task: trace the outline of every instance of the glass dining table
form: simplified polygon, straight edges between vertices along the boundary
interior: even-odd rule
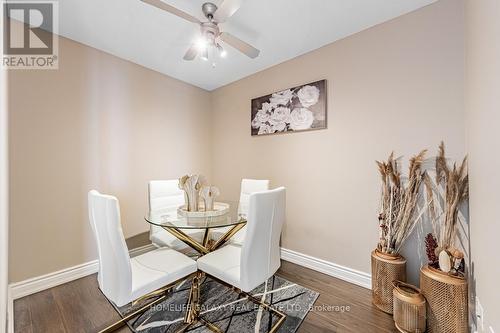
[[[201,255],[203,255],[215,250],[223,245],[246,224],[246,217],[238,212],[238,202],[227,202],[223,203],[217,203],[225,208],[222,212],[215,213],[212,211],[187,213],[177,208],[172,208],[160,209],[148,212],[145,216],[145,220],[151,224],[162,228],[195,250]],[[203,238],[201,242],[195,239],[188,230],[198,230],[203,232]],[[212,239],[210,234],[214,234],[214,229],[217,233],[217,239]]]
[[[145,215],[145,219],[149,224],[160,227],[174,236],[198,252],[198,256],[202,256],[219,248],[222,246],[247,223],[246,217],[238,212],[238,202],[226,202],[218,204],[227,207],[223,211],[218,213],[210,212],[195,212],[189,215],[180,209],[176,208],[161,209],[149,212]],[[200,297],[201,283],[203,276],[203,272],[199,271],[193,275],[189,296],[187,308],[184,319],[184,324],[178,332],[183,332],[199,321],[213,332],[222,332],[217,326],[200,317]],[[199,230],[203,231],[203,238],[201,242],[191,236],[189,230]],[[218,238],[210,238],[211,234],[215,234],[214,229],[218,229],[217,234]]]

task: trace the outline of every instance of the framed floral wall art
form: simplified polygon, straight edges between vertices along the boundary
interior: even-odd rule
[[[318,81],[277,92],[272,94],[253,99],[251,102],[251,135],[256,136],[280,133],[322,129],[327,128],[326,89],[326,80]]]

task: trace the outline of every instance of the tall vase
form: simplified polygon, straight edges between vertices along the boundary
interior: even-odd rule
[[[185,191],[187,202],[187,210],[191,212],[198,211],[199,197],[199,175],[194,175],[190,176],[184,176],[181,180],[182,184],[181,188]]]
[[[199,201],[199,196],[197,192],[191,192],[187,194],[188,211],[193,212],[194,212],[198,211]]]
[[[376,249],[371,254],[372,284],[372,300],[373,304],[386,313],[393,314],[393,282],[398,281],[406,282],[406,259],[400,255],[395,255],[383,253]]]
[[[420,269],[420,288],[427,301],[427,332],[431,333],[435,332],[442,333],[448,332],[461,333],[468,333],[468,287],[467,280],[461,277],[449,275],[439,270],[426,265]]]
[[[215,198],[220,195],[220,192],[218,188],[214,186],[205,186],[200,190],[200,195],[204,202],[204,205],[205,211],[210,211],[214,210],[214,208]]]

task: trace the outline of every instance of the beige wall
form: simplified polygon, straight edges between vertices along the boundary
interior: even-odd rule
[[[500,332],[500,290],[499,286],[500,268],[497,257],[500,229],[500,221],[498,210],[500,199],[500,155],[500,127],[500,24],[499,18],[500,10],[500,2],[496,0],[466,0],[466,94],[467,144],[470,155],[470,204],[473,269],[476,292],[485,311],[485,332],[489,333],[488,326],[492,325],[496,332]]]
[[[146,209],[146,181],[156,178],[174,178],[185,172],[201,172],[212,176],[213,183],[219,185],[226,199],[237,199],[242,177],[269,178],[275,186],[284,185],[288,190],[288,217],[283,239],[284,247],[363,271],[369,272],[369,252],[376,244],[379,182],[374,160],[386,158],[392,148],[399,154],[411,155],[423,148],[434,150],[441,139],[446,140],[450,157],[459,158],[464,154],[463,69],[463,0],[442,0],[433,5],[362,32],[209,93],[101,52],[63,38],[60,45],[60,69],[56,71],[14,71],[10,78],[10,148],[11,182],[10,281],[14,282],[95,259],[94,243],[87,220],[86,193],[91,188],[114,194],[120,199],[125,234],[130,236],[146,230],[143,215]],[[328,80],[328,130],[259,137],[250,137],[250,99],[278,90],[324,78]]]
[[[287,220],[282,241],[284,247],[369,273],[370,252],[376,245],[378,233],[377,215],[380,185],[374,160],[386,158],[392,148],[399,154],[411,155],[426,147],[434,152],[441,139],[445,140],[451,157],[460,158],[464,152],[463,69],[463,1],[443,0],[430,6],[362,32],[261,72],[215,91],[212,96],[213,120],[213,180],[227,197],[237,198],[241,177],[270,178],[274,186],[287,186]],[[257,137],[250,137],[250,100],[255,97],[324,78],[328,79],[328,130]]]
[[[127,237],[149,229],[142,217],[147,208],[147,180],[175,178],[186,172],[199,172],[210,175],[209,133],[210,97],[207,92],[86,46],[60,38],[60,70],[11,71],[9,76],[10,102],[9,106],[10,148],[10,283],[51,272],[96,259],[95,245],[88,222],[86,195],[91,188],[116,195],[121,203],[122,223]]]

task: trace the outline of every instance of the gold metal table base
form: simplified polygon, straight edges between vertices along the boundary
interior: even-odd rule
[[[205,231],[202,243],[199,242],[195,239],[182,231],[179,227],[169,226],[162,226],[164,229],[183,242],[198,252],[202,255],[206,254],[215,250],[219,248],[226,243],[229,239],[246,225],[246,221],[245,223],[240,223],[233,226],[223,235],[216,241],[211,244],[209,237],[209,228],[205,229]]]
[[[183,326],[175,332],[178,333],[182,333],[197,323],[200,323],[213,332],[220,333],[224,332],[219,327],[206,319],[200,316],[200,291],[202,278],[206,275],[223,285],[224,285],[236,292],[243,298],[247,299],[257,305],[278,316],[278,320],[270,329],[269,333],[274,333],[279,329],[286,319],[286,315],[272,306],[241,290],[217,278],[198,270],[196,277],[194,275],[188,302],[188,308],[185,317]]]
[[[200,290],[203,277],[206,273],[198,271],[193,278],[188,301],[188,306],[184,321],[184,325],[178,329],[176,333],[184,332],[195,324],[200,323],[213,332],[222,333],[221,329],[206,319],[200,316]],[[219,248],[223,245],[240,230],[244,227],[246,223],[236,224],[217,240],[211,243],[209,236],[209,227],[205,231],[202,243],[198,242],[190,236],[183,232],[179,228],[171,227],[162,227],[166,230],[192,248],[199,252],[202,256]],[[240,295],[246,298],[252,302],[277,315],[279,319],[268,333],[275,333],[283,323],[286,318],[285,314],[271,306],[257,299],[251,295],[236,288],[212,276],[210,277],[222,284],[227,286],[232,289],[237,291]]]
[[[189,295],[186,312],[183,323],[176,333],[184,332],[194,325],[198,323],[203,325],[213,332],[220,333],[224,332],[219,327],[206,319],[200,316],[200,294],[201,282],[206,273],[199,271],[186,278],[192,277],[192,283]],[[164,229],[180,240],[195,250],[202,256],[219,248],[223,245],[235,234],[244,227],[246,223],[241,223],[235,225],[230,229],[216,241],[211,241],[209,237],[209,228],[205,229],[202,244],[176,227],[169,227],[163,226]],[[100,332],[105,333],[112,332],[125,325],[131,319],[146,312],[149,308],[158,304],[166,299],[168,291],[183,278],[169,285],[143,296],[132,303],[134,305],[146,299],[161,295],[159,298],[128,315]],[[271,312],[277,315],[279,319],[268,333],[275,333],[283,323],[286,318],[285,314],[271,306],[259,300],[253,296],[236,288],[217,278],[210,276],[213,279],[237,292],[245,298]]]
[[[272,306],[258,299],[252,295],[237,288],[211,275],[204,273],[206,275],[223,285],[224,285],[238,293],[242,297],[247,299],[257,305],[274,314],[278,316],[278,321],[273,325],[268,333],[275,333],[279,329],[286,319],[286,314],[285,314]]]

